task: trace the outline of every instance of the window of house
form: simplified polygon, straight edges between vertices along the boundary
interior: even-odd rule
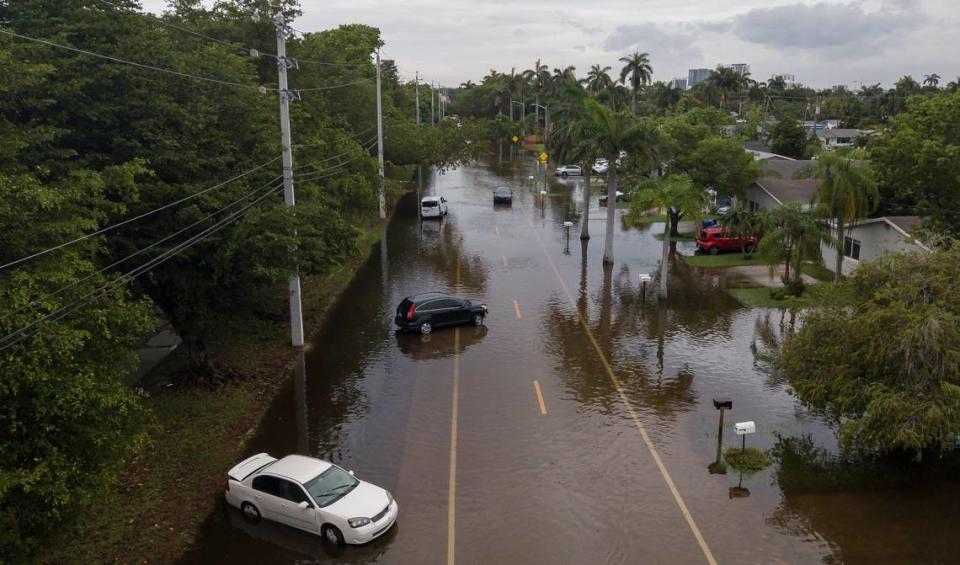
[[[861,241],[848,237],[844,237],[844,247],[843,252],[844,256],[848,257],[855,260],[859,260],[860,256]]]

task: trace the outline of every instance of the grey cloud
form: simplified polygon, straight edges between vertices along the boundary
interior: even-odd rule
[[[699,50],[694,46],[695,36],[682,31],[667,31],[651,23],[619,26],[612,33],[608,35],[603,43],[603,50],[610,52],[620,52],[633,49],[649,52],[653,61],[661,60],[672,61],[695,58],[699,56]]]
[[[793,4],[770,8],[755,9],[735,17],[733,21],[733,33],[742,39],[755,43],[779,47],[820,48],[848,47],[856,51],[895,44],[897,39],[914,30],[927,20],[927,16],[914,0],[897,0],[885,3],[878,11],[866,12],[861,3],[837,4]]]

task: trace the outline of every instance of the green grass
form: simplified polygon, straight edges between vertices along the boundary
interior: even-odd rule
[[[684,255],[683,259],[689,266],[694,267],[724,268],[728,267],[766,265],[771,263],[755,255],[750,259],[745,259],[742,253],[723,253],[716,255]]]
[[[697,237],[697,232],[681,232],[677,235],[671,236],[671,241],[695,241]],[[653,237],[659,241],[663,241],[664,237],[664,233],[656,233]]]
[[[637,218],[634,223],[639,224],[661,223],[667,221],[667,215],[644,215]],[[618,203],[618,208],[622,204],[627,204],[627,207],[629,207],[629,203],[622,203]]]
[[[801,267],[801,272],[810,276],[822,282],[828,282],[832,283],[834,280],[834,273],[822,265],[818,265],[810,263],[804,263]]]
[[[770,292],[778,289],[767,287],[743,288],[728,288],[724,290],[733,297],[743,306],[752,307],[770,308],[807,307],[816,305],[824,301],[832,289],[832,285],[827,283],[820,283],[807,286],[803,294],[799,297],[788,297],[780,299],[774,297]]]
[[[724,453],[724,458],[727,464],[735,470],[745,472],[755,472],[764,469],[772,464],[770,457],[763,451],[759,449],[751,447],[744,449],[737,447],[728,447]]]

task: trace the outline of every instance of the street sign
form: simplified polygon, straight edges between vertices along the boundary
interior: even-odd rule
[[[548,160],[548,156],[546,152],[542,152],[539,156],[540,161],[545,162]]]
[[[519,142],[519,137],[515,135],[512,138],[512,140],[515,144],[518,140]]]

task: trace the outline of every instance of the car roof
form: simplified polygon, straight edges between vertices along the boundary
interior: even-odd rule
[[[275,462],[265,469],[265,472],[294,480],[302,484],[311,480],[331,467],[331,463],[314,458],[301,455],[288,455]]]
[[[495,190],[498,191],[504,190],[508,191],[512,190],[508,187],[504,186],[498,186],[500,187],[496,187]]]
[[[448,294],[437,292],[426,292],[408,296],[404,298],[404,301],[419,302],[426,300],[438,298],[454,298]]]
[[[428,201],[439,201],[441,197],[439,196],[425,196],[427,197],[423,197],[421,201],[423,202]]]

